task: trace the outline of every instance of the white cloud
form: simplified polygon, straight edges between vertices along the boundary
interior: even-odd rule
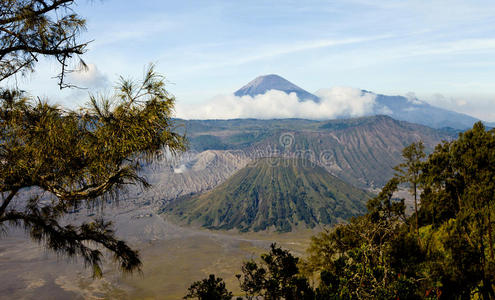
[[[409,92],[405,94],[405,96],[410,103],[415,105],[419,105],[424,104],[424,102],[418,99],[415,93],[413,92]],[[412,109],[409,110],[412,111]]]
[[[181,164],[178,168],[174,168],[174,173],[177,174],[181,174],[187,171],[187,168],[185,164]]]
[[[436,94],[423,96],[429,104],[439,107],[470,115],[485,121],[495,122],[495,97],[488,95],[473,94],[467,95],[445,95],[436,93]]]
[[[389,107],[384,105],[385,106],[383,106],[379,108],[375,108],[375,113],[381,115],[392,115],[393,113],[393,112]]]
[[[275,90],[271,90],[262,95],[237,97],[231,94],[218,96],[203,104],[195,105],[182,105],[177,102],[176,109],[176,116],[180,118],[189,119],[219,119],[252,118],[266,119],[277,118],[329,119],[342,116],[358,117],[371,113],[375,102],[376,95],[369,93],[364,93],[359,89],[344,87],[335,87],[330,89],[324,89],[320,90],[315,94],[321,98],[320,103],[310,101],[300,102],[295,93],[287,94],[283,92]]]
[[[81,68],[81,69],[75,72],[70,74],[71,83],[83,88],[94,89],[101,89],[106,88],[110,86],[110,81],[107,76],[100,71],[95,64],[88,64],[86,69]]]

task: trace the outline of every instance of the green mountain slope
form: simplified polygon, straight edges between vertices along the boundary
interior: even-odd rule
[[[262,158],[240,170],[225,182],[214,189],[204,194],[178,199],[165,207],[163,212],[177,217],[180,221],[213,229],[229,229],[236,228],[242,231],[252,230],[256,231],[268,229],[273,226],[279,231],[290,231],[295,226],[304,225],[311,228],[319,224],[333,224],[344,221],[351,217],[365,212],[365,204],[371,195],[366,192],[354,187],[331,175],[326,170],[307,160],[282,158]]]

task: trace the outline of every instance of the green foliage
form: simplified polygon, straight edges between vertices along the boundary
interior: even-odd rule
[[[451,219],[437,228],[429,227],[422,228],[421,234],[430,245],[426,256],[427,260],[426,268],[430,286],[435,287],[441,292],[443,299],[451,299],[457,297],[463,299],[470,299],[470,297],[478,288],[479,283],[483,280],[483,272],[480,272],[481,269],[482,255],[464,236],[462,225],[455,219]]]
[[[60,225],[59,220],[71,210],[79,207],[84,203],[89,205],[102,200],[117,199],[118,191],[130,184],[139,184],[145,187],[149,186],[146,180],[138,175],[141,165],[159,158],[164,147],[172,152],[184,150],[184,138],[174,132],[170,117],[174,104],[174,98],[170,97],[164,87],[164,79],[150,67],[141,83],[122,79],[114,96],[109,98],[91,96],[89,104],[77,111],[69,110],[30,98],[18,90],[0,89],[0,196],[2,201],[0,207],[0,229],[7,224],[24,227],[33,240],[42,243],[49,249],[63,255],[82,257],[86,265],[92,267],[94,276],[102,276],[101,262],[102,248],[107,249],[114,257],[123,272],[139,270],[141,263],[138,252],[132,249],[123,241],[117,239],[110,223],[100,219],[78,225]],[[0,2],[0,82],[12,76],[32,72],[40,56],[55,58],[61,66],[59,77],[59,88],[70,87],[64,81],[72,56],[84,54],[87,43],[78,43],[77,38],[85,26],[85,21],[72,10],[74,0],[6,0]],[[29,200],[21,199],[13,206],[13,201],[22,191],[28,191],[32,196]]]
[[[142,82],[122,80],[113,98],[91,98],[88,105],[77,111],[72,111],[28,98],[18,91],[2,90],[0,94],[0,131],[2,135],[0,142],[0,190],[2,201],[0,208],[0,224],[7,222],[24,227],[29,230],[34,239],[45,243],[47,247],[62,254],[82,256],[87,264],[94,267],[95,275],[99,275],[101,252],[90,247],[91,243],[102,245],[113,253],[124,271],[132,271],[140,266],[137,252],[131,249],[122,241],[116,240],[108,222],[98,221],[78,226],[62,226],[57,222],[70,210],[101,199],[117,199],[118,192],[130,184],[139,184],[145,187],[150,185],[138,173],[142,165],[161,157],[164,146],[171,152],[184,150],[184,138],[173,132],[173,124],[170,117],[175,100],[165,91],[163,78],[150,67]],[[22,189],[40,192],[29,200],[24,208],[14,207],[10,203]],[[42,194],[52,201],[43,201]]]
[[[232,300],[233,294],[226,289],[225,283],[222,278],[215,278],[216,275],[210,274],[208,278],[201,281],[197,281],[192,284],[188,289],[188,294],[183,299],[189,299],[196,298],[200,300]]]
[[[397,220],[385,218],[373,221],[370,215],[352,219],[349,224],[338,226],[332,230],[324,232],[314,237],[308,250],[309,256],[305,263],[304,270],[311,274],[320,274],[320,284],[316,291],[319,299],[388,299],[397,298],[412,299],[417,298],[416,289],[418,283],[416,279],[410,276],[405,265],[420,254],[410,250],[404,253],[398,253],[395,248],[406,238],[413,247],[415,241],[400,230],[400,224]],[[418,249],[417,245],[409,250]],[[394,257],[393,254],[398,254],[399,257]],[[398,263],[397,258],[403,260]]]
[[[409,183],[411,188],[411,192],[415,193],[414,186],[417,186],[420,182],[420,175],[422,168],[422,161],[426,155],[424,151],[424,145],[422,141],[418,141],[420,142],[413,143],[403,149],[402,154],[404,162],[398,165],[395,169],[398,174],[398,178],[404,182]]]
[[[428,254],[432,264],[437,267],[438,276],[434,279],[435,284],[440,285],[444,295],[463,295],[467,297],[475,293],[484,299],[495,299],[495,293],[493,288],[495,273],[495,262],[493,246],[493,216],[495,193],[495,130],[486,131],[483,125],[480,121],[474,125],[472,129],[460,134],[457,140],[439,145],[433,154],[429,158],[423,170],[422,180],[425,188],[421,198],[422,204],[419,214],[422,226],[429,226],[430,240],[437,246]]]
[[[419,143],[406,147],[403,152],[405,162],[396,168],[399,173],[386,184],[379,195],[368,202],[368,214],[352,219],[349,224],[338,226],[313,238],[303,270],[308,274],[320,275],[320,283],[316,293],[322,299],[410,299],[414,298],[445,299],[493,299],[495,295],[493,289],[495,274],[495,267],[493,255],[492,223],[493,203],[495,192],[495,130],[486,131],[481,123],[476,123],[473,129],[459,135],[459,139],[439,145],[423,163],[423,146]],[[403,201],[392,201],[394,193],[401,182],[409,182],[412,195],[418,192],[418,187],[422,188],[420,209],[411,218],[405,218]],[[416,224],[417,228],[412,229],[410,224]]]
[[[402,154],[404,162],[400,164],[394,168],[397,172],[396,177],[400,182],[409,184],[411,193],[414,198],[414,205],[416,222],[416,231],[419,236],[418,213],[418,189],[420,186],[421,181],[420,180],[421,171],[423,166],[423,160],[426,155],[424,151],[424,145],[422,141],[419,141],[408,146],[403,149]]]
[[[367,204],[368,214],[371,220],[375,221],[395,219],[400,219],[406,222],[404,198],[397,201],[393,201],[394,192],[396,192],[400,181],[395,176],[384,186],[378,196],[374,198],[369,200]]]
[[[270,245],[270,252],[261,256],[261,263],[259,264],[254,261],[249,261],[244,263],[241,269],[243,275],[236,275],[240,283],[241,290],[245,292],[248,299],[261,295],[263,299],[272,300],[284,299],[288,300],[297,299],[314,299],[314,293],[308,282],[307,278],[299,274],[298,263],[298,258],[294,257],[289,251],[282,249],[275,244]]]

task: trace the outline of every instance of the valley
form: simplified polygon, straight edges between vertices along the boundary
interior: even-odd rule
[[[119,201],[92,208],[83,207],[68,216],[66,221],[74,223],[100,216],[112,221],[118,236],[140,250],[144,262],[142,275],[123,276],[109,264],[105,266],[103,280],[93,281],[88,270],[82,271],[79,263],[69,264],[27,240],[21,231],[16,231],[3,241],[0,251],[1,276],[8,274],[16,284],[0,285],[0,290],[29,299],[39,295],[78,298],[99,298],[142,299],[147,298],[176,299],[182,296],[190,283],[214,273],[225,279],[229,288],[239,294],[238,282],[234,276],[243,260],[259,257],[275,241],[299,256],[303,256],[312,236],[325,228],[346,221],[350,216],[363,214],[366,201],[392,174],[392,166],[400,162],[402,148],[409,143],[423,139],[429,152],[439,141],[454,138],[451,133],[414,124],[397,121],[384,116],[326,121],[314,121],[298,119],[276,120],[176,120],[176,124],[183,124],[190,142],[188,151],[178,156],[172,156],[165,151],[162,159],[144,167],[141,172],[152,185],[149,189],[128,188]],[[254,211],[250,218],[244,219],[252,208],[253,193],[258,195],[259,214]],[[234,210],[225,211],[227,203],[242,205]],[[30,278],[25,276],[25,269],[36,269]],[[202,207],[206,208],[206,214],[198,218],[196,212],[201,211]],[[180,214],[170,214],[166,210],[181,210]],[[30,255],[26,257],[24,249],[30,249]],[[230,202],[222,202],[220,195]],[[210,229],[202,228],[206,223]]]
[[[0,243],[0,276],[4,279],[0,287],[0,299],[22,298],[27,299],[108,299],[180,299],[192,281],[201,279],[213,273],[224,278],[229,289],[240,295],[239,285],[235,276],[242,262],[249,259],[258,259],[260,254],[265,252],[273,241],[303,257],[312,235],[322,230],[321,226],[310,230],[300,230],[284,234],[272,232],[247,233],[240,235],[234,232],[202,230],[180,227],[160,217],[154,215],[146,218],[135,218],[140,215],[153,213],[145,207],[124,212],[115,212],[114,220],[119,236],[126,238],[132,246],[140,251],[143,262],[142,274],[123,276],[111,263],[104,266],[104,278],[100,280],[93,280],[89,271],[82,268],[82,262],[78,260],[70,261],[60,258],[28,240],[21,231],[14,231]]]

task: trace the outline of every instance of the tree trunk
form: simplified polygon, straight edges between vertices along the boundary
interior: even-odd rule
[[[487,259],[485,252],[486,248],[484,243],[485,235],[484,229],[482,225],[483,220],[478,219],[477,217],[478,222],[478,226],[480,230],[480,234],[481,238],[480,248],[482,255],[481,254],[482,274],[483,272],[482,277],[483,286],[480,290],[481,292],[482,298],[487,300],[494,299],[495,299],[495,293],[492,286],[492,279],[487,276],[487,264],[488,266]]]
[[[481,291],[483,299],[492,300],[490,299],[495,299],[495,292],[493,289],[491,280],[485,276],[484,275],[483,282],[483,287]]]
[[[494,259],[494,255],[493,244],[492,233],[491,216],[491,212],[492,211],[488,210],[488,229],[489,241],[490,257],[493,263]]]
[[[11,200],[12,200],[19,190],[19,188],[15,188],[11,190],[8,196],[4,199],[2,204],[0,207],[0,218],[4,214]]]
[[[419,222],[418,213],[417,196],[417,184],[415,181],[413,185],[414,189],[414,195],[415,213],[416,227],[416,231],[418,242],[418,243],[420,242],[419,231]]]

